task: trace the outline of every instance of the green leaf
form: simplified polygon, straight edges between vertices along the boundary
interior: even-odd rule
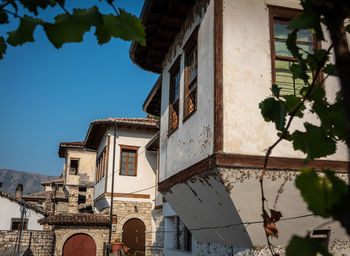
[[[48,0],[20,0],[20,1],[25,8],[36,15],[38,15],[38,8],[45,9],[46,9],[47,6],[51,4],[50,3]]]
[[[318,253],[324,256],[331,256],[331,255],[327,250],[327,249],[324,245],[319,242],[308,237],[303,238],[303,237],[296,236],[294,235],[288,245],[286,249],[286,256],[296,256],[294,255],[303,256],[316,256],[319,254]]]
[[[296,42],[297,38],[297,34],[298,30],[293,30],[288,36],[286,43],[288,50],[292,53],[293,57],[297,58],[298,56],[300,59],[301,55],[299,53],[299,47],[298,47]]]
[[[301,99],[297,97],[294,95],[286,95],[282,97],[285,99],[285,105],[288,112],[290,114],[294,111],[301,102]],[[306,109],[305,106],[306,105],[302,105],[298,111],[296,112],[296,116],[301,118],[303,117],[303,113],[302,111]]]
[[[7,46],[5,41],[3,37],[0,37],[0,59],[2,59],[4,54],[6,53]]]
[[[331,76],[338,76],[338,73],[335,65],[333,64],[328,64],[324,67],[323,72]]]
[[[307,204],[309,209],[315,214],[324,217],[332,217],[339,220],[346,211],[349,206],[343,203],[347,197],[348,190],[347,186],[345,182],[339,178],[335,176],[335,173],[329,170],[324,170],[325,176],[318,176],[314,170],[310,169],[302,169],[300,175],[296,179],[295,183],[298,189],[299,189],[304,200]]]
[[[281,101],[278,101],[273,98],[267,98],[259,104],[259,108],[261,109],[261,113],[264,118],[267,122],[271,121],[275,123],[276,129],[281,130],[283,129],[286,121],[286,116],[287,112],[284,105]]]
[[[311,11],[309,11],[299,15],[290,21],[288,28],[291,29],[303,30],[304,29],[312,29],[316,32],[317,40],[324,40],[323,32],[321,26],[320,16],[315,13]]]
[[[20,21],[19,27],[18,27],[16,31],[8,32],[9,37],[8,37],[7,41],[10,45],[15,46],[21,45],[27,42],[34,42],[33,33],[37,25],[42,23],[41,19],[34,18],[30,16],[24,15],[24,16]]]
[[[292,135],[293,137],[293,146],[295,150],[299,150],[307,154],[307,159],[313,159],[323,157],[334,154],[336,150],[336,142],[326,134],[322,127],[318,127],[309,123],[304,123],[304,125],[306,132],[295,131]]]
[[[112,36],[117,38],[118,37],[120,33],[120,29],[118,23],[118,17],[111,14],[109,15],[102,15],[103,19],[103,24],[97,26],[96,29],[95,34],[97,38],[99,44],[103,44],[109,42]]]
[[[74,9],[72,15],[68,14],[61,14],[55,17],[55,24],[46,23],[43,25],[46,33],[49,39],[53,45],[57,48],[61,48],[64,43],[73,42],[82,42],[84,33],[90,30],[92,26],[97,26],[102,24],[102,17],[98,10],[99,9],[95,6],[88,9]]]
[[[277,85],[275,84],[273,84],[271,90],[274,96],[278,98],[279,98],[281,88]]]
[[[8,18],[8,14],[3,10],[1,10],[0,13],[0,24],[4,24],[9,23]]]
[[[141,46],[145,46],[146,44],[145,36],[146,36],[144,25],[140,22],[142,21],[134,15],[125,11],[125,10],[120,8],[119,11],[120,11],[119,20],[120,32],[118,36],[122,39],[127,40],[132,40],[138,42]]]
[[[327,51],[323,49],[319,49],[321,50],[314,50],[316,51],[312,54],[308,54],[306,60],[307,64],[308,64],[312,71],[316,71],[319,67],[321,61],[324,60],[324,64],[329,58],[329,56],[325,57],[325,56],[327,53]]]

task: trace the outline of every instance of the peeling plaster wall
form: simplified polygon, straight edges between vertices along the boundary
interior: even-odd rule
[[[270,45],[269,16],[267,4],[296,8],[300,9],[298,0],[224,0],[223,29],[223,50],[224,118],[224,152],[240,154],[259,155],[264,155],[264,150],[274,142],[277,138],[274,124],[265,122],[260,114],[259,103],[272,94],[270,90],[272,82]],[[283,142],[272,151],[272,156],[291,157],[305,157],[300,151],[294,151],[290,142]],[[334,99],[335,92],[340,88],[336,79],[331,77],[326,83],[327,98]],[[347,160],[347,154],[345,144],[338,144],[337,153],[327,158],[335,160]],[[304,130],[301,120],[295,120],[291,128]],[[319,124],[315,117],[310,112],[304,117],[310,122]],[[325,42],[322,47],[327,48],[329,42]]]
[[[189,17],[170,50],[163,65],[162,80],[161,127],[160,134],[160,181],[164,180],[179,171],[201,160],[207,156],[213,154],[213,87],[214,77],[213,70],[213,60],[214,56],[213,49],[213,1],[210,1],[209,5],[205,11],[208,1],[199,1],[193,12]],[[198,35],[198,104],[196,112],[183,123],[184,78],[184,60],[183,47],[198,24],[200,24]],[[169,70],[172,66],[174,62],[181,54],[180,75],[179,122],[179,128],[168,137],[168,118],[169,114],[168,110],[169,100]]]
[[[72,149],[67,149],[67,162],[66,167],[67,165],[67,170],[65,178],[65,186],[74,185],[86,185],[90,186],[94,184],[95,178],[96,152]],[[70,175],[70,159],[79,159],[79,163],[77,175]]]
[[[266,244],[266,239],[262,225],[261,210],[261,198],[259,180],[260,170],[245,168],[216,168],[207,171],[185,182],[174,185],[163,196],[199,242],[204,243],[212,243],[236,247],[240,250],[249,252],[249,249],[263,248]],[[284,247],[294,234],[304,236],[315,229],[320,225],[326,223],[321,229],[331,229],[329,248],[340,253],[350,254],[350,240],[345,231],[336,221],[328,223],[329,219],[313,216],[302,199],[294,183],[297,172],[289,170],[268,170],[265,175],[264,184],[267,208],[282,211],[283,218],[277,224],[280,234],[279,239],[272,239],[272,244]],[[336,174],[343,179],[347,181],[347,174]]]

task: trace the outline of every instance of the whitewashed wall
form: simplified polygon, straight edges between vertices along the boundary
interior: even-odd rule
[[[136,194],[149,194],[151,199],[133,198],[128,198],[127,201],[146,201],[144,202],[154,201],[155,197],[155,191],[154,187],[156,182],[157,155],[154,153],[145,151],[145,147],[154,134],[152,131],[118,128],[116,136],[115,164],[114,193],[132,193],[139,190]],[[107,190],[105,191],[105,177],[100,180],[95,186],[94,199],[105,192],[111,193],[112,183],[113,158],[114,142],[114,128],[107,130],[98,148],[98,156],[107,144],[107,136],[110,136],[110,143],[107,179]],[[120,145],[134,146],[139,147],[138,151],[137,168],[137,175],[133,176],[119,175],[120,161]],[[127,198],[122,198],[123,197],[114,199],[123,200]],[[104,205],[108,202],[100,203]],[[97,202],[96,207],[100,204]]]
[[[170,55],[174,57],[163,66],[162,79],[161,125],[160,136],[160,181],[164,180],[179,171],[203,159],[213,153],[213,107],[214,69],[213,67],[214,51],[213,24],[213,1],[210,1],[208,8],[202,17],[197,16],[186,32],[180,45],[177,46],[175,55]],[[198,34],[198,84],[197,88],[198,98],[198,103],[196,112],[188,119],[183,123],[184,75],[184,56],[182,48],[186,43],[193,31],[200,22]],[[181,74],[180,88],[179,111],[179,128],[168,137],[168,118],[169,114],[168,110],[169,102],[169,85],[170,81],[169,70],[172,66],[174,62],[181,54],[180,76]]]
[[[8,199],[3,197],[0,197],[0,230],[11,230],[11,218],[21,218],[21,213],[19,204]],[[27,208],[27,212],[28,224],[27,230],[43,230],[43,226],[36,222],[40,219],[44,217],[44,215],[36,212],[36,211]]]
[[[269,12],[266,4],[296,8],[300,9],[298,0],[234,0],[224,0],[223,29],[223,69],[224,75],[223,79],[224,85],[224,151],[230,153],[256,155],[264,155],[264,150],[274,142],[277,138],[274,124],[265,122],[260,114],[259,103],[272,94],[270,90],[272,82],[270,45]],[[304,154],[299,151],[294,151],[290,142],[282,142],[273,151],[272,156],[291,157],[297,157],[304,158]],[[338,88],[337,80],[333,78],[326,82],[327,94],[332,100]],[[346,147],[339,143],[337,153],[327,158],[335,160],[347,160],[347,155]],[[295,119],[291,131],[296,128],[304,131],[302,123],[299,119]],[[310,122],[320,124],[310,113],[304,116]]]

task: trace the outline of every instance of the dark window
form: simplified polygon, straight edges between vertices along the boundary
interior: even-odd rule
[[[292,65],[297,63],[297,61],[292,55],[287,48],[286,43],[287,38],[290,31],[287,27],[291,19],[300,14],[301,11],[293,9],[271,6],[270,7],[270,22],[272,69],[273,83],[277,85],[281,89],[280,94],[283,95],[293,95],[300,96],[300,90],[304,87],[304,82],[300,79],[294,79],[290,68]],[[312,53],[316,46],[313,34],[311,30],[300,30],[297,35],[297,44],[304,52]],[[313,75],[310,70],[308,73],[309,77],[309,82],[312,83]]]
[[[78,204],[85,204],[86,202],[86,196],[84,195],[78,195]]]
[[[11,230],[21,230],[22,226],[21,218],[11,218]],[[27,230],[28,223],[28,219],[24,219],[23,222],[24,222],[23,225],[23,230]]]
[[[175,62],[169,72],[170,74],[170,80],[169,101],[169,134],[173,132],[173,131],[177,129],[179,122],[179,103],[180,81],[180,56]]]
[[[79,163],[79,159],[71,159],[70,162],[70,175],[76,175],[78,172]]]
[[[184,97],[184,120],[192,114],[197,108],[197,85],[198,63],[197,38],[198,29],[195,30],[189,39],[184,48],[185,54],[185,74]]]
[[[137,172],[137,153],[138,149],[137,147],[127,146],[121,146],[121,150],[120,167],[120,175],[135,176],[136,176]]]
[[[192,235],[188,228],[184,225],[184,250],[187,251],[191,251],[192,249]]]
[[[79,187],[79,192],[86,192],[87,190],[87,188],[85,187]]]

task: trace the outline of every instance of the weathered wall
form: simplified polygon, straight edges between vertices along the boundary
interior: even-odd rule
[[[53,255],[54,232],[50,231],[24,231],[22,235],[21,251],[23,252],[29,248],[35,256],[49,256]],[[0,230],[0,254],[4,252],[11,252],[15,248],[16,242],[19,237],[19,231],[8,231]],[[30,248],[29,246],[30,243]]]
[[[164,195],[166,199],[192,233],[197,240],[203,243],[212,243],[225,244],[231,246],[237,246],[243,249],[266,246],[266,238],[262,227],[259,176],[262,170],[243,168],[215,168],[206,172],[183,183],[179,183],[170,188]],[[268,207],[282,212],[283,217],[277,224],[280,234],[279,239],[273,239],[273,244],[285,246],[294,234],[303,236],[317,228],[321,224],[327,223],[321,228],[331,230],[330,243],[337,244],[349,253],[350,240],[341,226],[336,222],[328,223],[327,219],[313,216],[302,199],[299,191],[295,186],[294,181],[298,172],[290,170],[268,170],[265,175],[264,183],[265,193]],[[343,179],[347,181],[347,174],[336,174]]]
[[[194,8],[194,12],[189,17],[168,53],[163,65],[162,82],[161,124],[160,137],[160,170],[159,179],[161,181],[171,176],[177,172],[195,163],[213,153],[213,87],[214,78],[213,58],[214,60],[213,45],[213,1],[211,1],[205,12],[208,1],[199,1],[199,4]],[[184,81],[184,60],[183,47],[194,30],[200,22],[198,34],[198,84],[197,89],[198,97],[197,110],[190,118],[183,122]],[[168,137],[169,97],[169,89],[170,79],[169,70],[175,61],[181,54],[180,77],[179,119],[178,129]]]
[[[157,210],[153,210],[152,213],[152,230],[155,232],[152,232],[152,245],[151,247],[152,255],[161,255],[164,245],[164,219],[163,212],[162,208]]]
[[[81,226],[67,227],[69,228],[55,226],[55,231],[54,231],[56,238],[56,244],[54,254],[56,256],[61,256],[64,244],[70,237],[76,234],[80,234],[81,233],[89,235],[94,241],[96,245],[96,256],[103,256],[103,243],[108,242],[109,227],[89,226],[90,227]]]
[[[223,27],[223,71],[224,139],[224,151],[230,153],[256,155],[265,155],[265,149],[273,143],[277,138],[274,124],[265,122],[260,114],[259,103],[272,94],[270,90],[272,82],[271,65],[269,19],[267,4],[296,8],[300,9],[298,0],[285,0],[281,1],[273,0],[264,1],[258,0],[224,0]],[[300,151],[294,151],[290,142],[282,142],[272,151],[272,156],[291,157],[305,157]],[[338,87],[337,79],[331,79],[326,81],[327,96],[333,99]],[[347,154],[346,147],[339,143],[337,153],[327,159],[340,160],[347,160]],[[296,127],[304,132],[302,122],[297,118],[291,128],[292,132]],[[320,122],[309,112],[304,119],[316,124]]]
[[[94,185],[95,178],[96,158],[96,152],[87,151],[74,149],[67,149],[66,164],[66,168],[65,185],[79,185],[81,186]],[[77,175],[70,175],[70,159],[75,159],[79,159],[78,171]]]
[[[0,230],[10,230],[11,228],[11,218],[21,218],[21,209],[19,204],[8,199],[3,197],[0,197],[0,204],[1,208],[0,213]],[[43,227],[39,224],[36,222],[40,219],[44,217],[44,215],[33,210],[27,208],[28,215],[28,229],[31,230],[43,230]]]

